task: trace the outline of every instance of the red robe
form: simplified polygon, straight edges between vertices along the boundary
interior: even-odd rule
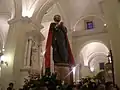
[[[45,59],[45,68],[49,68],[50,70],[50,66],[51,62],[50,63],[51,59],[50,61],[51,57],[51,53],[52,41],[52,34],[53,36],[52,30],[49,29],[49,33],[48,34],[46,46]],[[70,46],[69,41],[66,33],[66,37],[68,44],[68,50],[67,48],[68,52],[68,56],[69,62],[70,65],[74,65],[75,64],[72,52]]]

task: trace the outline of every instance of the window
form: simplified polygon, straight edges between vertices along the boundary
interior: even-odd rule
[[[104,61],[103,63],[99,63],[100,70],[104,70]]]
[[[85,26],[87,30],[95,28],[94,27],[93,21],[85,21]]]

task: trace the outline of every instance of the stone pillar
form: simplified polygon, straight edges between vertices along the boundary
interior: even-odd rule
[[[31,54],[32,42],[32,37],[30,37],[26,39],[26,44],[24,56],[24,68],[30,68],[30,58]]]
[[[25,41],[24,36],[25,38],[25,32],[27,28],[26,28],[28,25],[27,26],[28,22],[29,21],[24,21],[21,19],[22,20],[18,19],[20,20],[13,20],[9,21],[9,24],[10,26],[8,34],[7,39],[5,46],[5,50],[6,50],[4,53],[5,58],[8,63],[8,66],[5,66],[2,71],[3,71],[2,73],[2,77],[4,81],[3,80],[4,87],[7,87],[9,82],[11,82],[11,81],[15,83],[15,86],[19,86],[17,85],[20,83],[15,80],[18,80],[19,81],[20,77],[20,69],[22,62],[24,58],[22,57],[24,57],[22,53],[24,52],[24,48],[25,44],[24,39]]]
[[[25,52],[24,59],[24,67],[28,66],[27,65],[27,59],[28,47],[29,42],[30,41],[26,40]]]
[[[117,13],[120,13],[119,9],[120,7],[119,3],[120,4],[119,0],[104,0],[104,6],[103,8],[105,16],[108,26],[107,28],[110,40],[111,40],[111,45],[113,56],[114,62],[115,76],[116,85],[117,83],[120,88],[120,63],[119,65],[120,61],[120,49],[119,51],[120,45],[120,38],[119,40],[120,36],[120,30],[118,20],[118,15],[120,18],[120,15]]]
[[[68,37],[70,45],[71,50],[74,58],[75,59],[75,54],[74,56],[73,50],[74,46],[73,48],[73,43],[72,39],[73,39],[72,35],[72,31],[74,30],[70,29],[68,31]],[[73,73],[75,72],[71,72],[70,76],[71,80],[71,83],[75,81],[75,77],[77,77],[74,75],[77,75]],[[75,64],[77,64],[76,61],[77,60],[75,60]],[[72,70],[73,68],[74,67],[69,68]]]
[[[28,42],[27,55],[27,61],[26,59],[27,63],[27,67],[30,67],[30,62],[31,54],[32,42],[32,37],[29,37]]]
[[[80,67],[81,66],[77,65],[75,73],[75,81],[76,83],[79,79],[80,81]]]
[[[42,69],[43,64],[43,60],[42,47],[42,42],[40,42],[39,49],[39,54],[40,62],[39,60],[40,68],[40,79],[41,77],[43,72],[42,71],[43,67]]]
[[[21,80],[21,74],[20,69],[23,68],[24,64],[24,55],[26,42],[25,41],[26,36],[26,32],[33,30],[34,28],[33,24],[31,24],[31,20],[28,18],[22,18],[18,19],[14,19],[8,22],[9,24],[10,25],[8,34],[5,46],[5,51],[4,53],[5,59],[8,63],[8,66],[3,66],[2,69],[2,76],[1,74],[2,81],[1,81],[3,86],[6,88],[8,87],[8,83],[11,82],[15,83],[15,88],[19,89],[17,88],[19,88],[21,83],[20,84]]]

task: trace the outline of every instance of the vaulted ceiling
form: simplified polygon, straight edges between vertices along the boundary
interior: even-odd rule
[[[33,22],[38,23],[39,26],[41,22],[43,23],[47,21],[48,22],[52,20],[52,16],[55,14],[60,13],[67,26],[69,29],[73,28],[75,24],[81,17],[89,15],[96,15],[103,16],[103,13],[100,2],[103,0],[0,0],[0,33],[1,35],[2,43],[5,43],[5,38],[6,40],[7,33],[9,29],[9,25],[7,23],[8,20],[15,17],[18,18],[22,15],[23,17],[27,16],[32,19]]]

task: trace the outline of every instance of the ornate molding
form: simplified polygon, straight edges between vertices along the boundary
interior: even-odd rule
[[[80,21],[84,20],[86,18],[91,17],[95,17],[99,19],[105,24],[107,24],[106,19],[104,18],[105,17],[97,14],[89,14],[87,15],[81,16],[76,22],[73,27],[73,30],[75,30],[77,25],[78,25]]]
[[[108,31],[106,30],[102,30],[104,31],[100,31],[90,32],[89,31],[87,32],[81,33],[81,31],[73,32],[72,37],[74,38],[78,38],[88,36],[94,36],[100,34],[98,35],[104,34],[108,34]],[[75,35],[78,34],[80,35]]]
[[[45,27],[41,26],[43,25],[36,23],[38,22],[34,22],[30,19],[32,18],[30,18],[26,16],[27,17],[14,18],[8,21],[9,26],[10,25],[21,21],[24,22],[26,22],[32,24],[32,25],[36,30],[40,30]]]
[[[24,21],[31,22],[31,20],[27,17],[22,17],[20,18],[14,18],[8,21],[8,24],[12,24],[16,23],[20,21]]]
[[[99,52],[95,52],[97,53],[93,53],[93,55],[89,56],[90,57],[86,59],[88,59],[88,65],[90,68],[90,64],[93,60],[93,59],[99,56],[104,56],[102,57],[107,58],[107,54]]]
[[[16,23],[20,21],[31,23],[32,21],[30,18],[26,17],[21,17],[19,18],[14,18],[8,21],[8,24],[12,24]]]

